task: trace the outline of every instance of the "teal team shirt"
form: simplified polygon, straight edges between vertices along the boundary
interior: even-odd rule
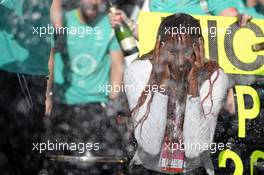
[[[261,4],[257,4],[257,6],[255,7],[247,7],[246,5],[246,1],[244,0],[232,0],[234,4],[234,6],[238,9],[241,14],[247,14],[253,17],[253,18],[264,19],[264,8]]]
[[[200,0],[151,0],[150,3],[150,10],[156,12],[178,13],[185,13],[197,15],[207,15],[209,14],[202,9],[200,4]],[[215,16],[220,14],[224,9],[229,8],[234,6],[230,0],[207,0],[208,4],[208,9],[210,13],[210,14],[215,15]]]
[[[47,27],[50,23],[50,8],[52,0],[40,0],[36,1],[30,0],[0,0],[0,13],[1,11],[0,20],[0,70],[2,70],[14,73],[20,73],[34,75],[48,75],[48,61],[50,52],[51,44],[51,35],[46,33],[40,37],[37,31],[40,27]]]
[[[55,68],[54,72],[55,90],[55,94],[62,103],[71,104],[81,104],[97,102],[107,102],[108,99],[105,87],[109,84],[111,61],[109,54],[110,51],[121,51],[118,42],[114,36],[114,32],[111,27],[107,14],[99,14],[93,24],[89,25],[81,23],[79,19],[78,20],[77,10],[73,10],[65,13],[66,26],[69,30],[66,41],[67,43],[67,54],[56,53],[55,58]],[[83,32],[85,28],[85,35]]]

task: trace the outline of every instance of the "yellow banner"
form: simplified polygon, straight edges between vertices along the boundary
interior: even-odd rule
[[[207,16],[203,16],[193,15],[196,19],[200,20],[203,36],[205,40],[206,57],[208,58],[217,60],[219,64],[224,70],[226,73],[233,74],[256,75],[264,75],[264,51],[257,52],[253,52],[251,48],[252,45],[257,43],[264,42],[264,20],[253,19],[247,26],[242,28],[237,25],[237,19],[233,17]],[[163,18],[171,14],[166,13],[146,12],[141,12],[139,18],[139,39],[140,55],[147,53],[153,49],[155,42],[157,34],[158,28]]]

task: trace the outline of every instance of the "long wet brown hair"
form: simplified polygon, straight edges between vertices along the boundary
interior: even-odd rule
[[[174,27],[183,27],[191,29],[192,26],[197,32],[189,32],[188,34],[191,38],[192,44],[197,42],[202,35],[201,27],[200,26],[199,21],[195,19],[191,16],[186,14],[181,13],[169,16],[164,19],[160,25],[158,32],[157,39],[154,49],[149,52],[141,57],[140,59],[148,59],[152,64],[158,58],[165,55],[162,55],[161,44],[164,43],[169,43],[173,44],[177,39],[178,35],[172,35],[172,32],[168,33],[168,29]],[[177,66],[170,66],[171,78],[172,81],[170,81],[167,94],[169,98],[168,103],[167,115],[169,120],[173,120],[175,117],[175,108],[180,107],[180,111],[177,115],[179,118],[177,125],[178,128],[182,129],[184,120],[185,106],[187,94],[188,86],[187,77],[189,73],[191,68],[191,64],[185,64],[181,70],[177,69]],[[135,107],[130,111],[130,116],[134,117],[138,114],[139,108],[143,106],[143,105],[150,94],[150,98],[147,103],[147,107],[146,111],[141,119],[135,126],[135,128],[141,125],[141,129],[142,131],[142,126],[148,117],[150,111],[150,107],[152,102],[154,93],[151,89],[152,85],[157,85],[157,75],[153,68],[150,75],[149,81],[145,88],[142,92]],[[201,102],[202,107],[207,98],[211,98],[211,108],[208,114],[203,114],[206,116],[211,113],[212,107],[213,106],[212,95],[213,86],[218,77],[219,73],[219,67],[217,63],[212,61],[208,61],[210,62],[205,63],[201,70],[198,74],[198,78],[199,86],[201,86],[204,81],[209,79],[210,85],[209,91],[205,98]],[[173,127],[171,122],[167,122],[167,134],[172,135]],[[210,76],[217,70],[217,75],[215,79],[211,81]],[[179,105],[175,106],[177,102]]]

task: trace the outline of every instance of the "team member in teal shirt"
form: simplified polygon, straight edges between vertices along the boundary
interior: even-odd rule
[[[208,15],[208,13],[212,14],[213,15],[220,15],[225,16],[229,13],[236,13],[236,11],[233,7],[232,3],[228,0],[202,0],[204,1],[196,0],[151,0],[149,4],[150,11],[157,12],[180,13],[180,12],[184,13],[202,15]],[[207,7],[206,8],[204,4],[207,3]]]
[[[52,0],[47,0],[47,1],[38,3],[34,5],[31,0],[1,0],[2,3],[0,7],[1,11],[0,22],[0,43],[1,45],[0,50],[1,54],[0,58],[0,70],[1,70],[13,73],[18,73],[32,75],[48,75],[48,62],[51,46],[51,35],[46,34],[40,37],[39,32],[40,27],[47,27],[50,22],[49,11]]]
[[[68,55],[66,56],[58,52],[55,56],[54,79],[55,95],[59,96],[60,101],[66,104],[82,104],[96,102],[107,102],[109,94],[103,90],[103,86],[106,88],[109,83],[110,79],[111,64],[119,64],[121,67],[121,53],[119,44],[114,35],[114,32],[111,27],[107,15],[100,13],[91,21],[88,24],[83,21],[82,13],[80,9],[76,9],[65,13],[66,28],[71,29],[77,29],[78,33],[67,33],[67,49]],[[112,71],[117,70],[114,67]],[[120,75],[114,75],[121,77],[121,73]]]
[[[25,174],[30,175],[37,174],[41,168],[42,162],[41,156],[33,147],[33,143],[39,143],[41,134],[44,128],[43,116],[45,115],[45,98],[47,85],[48,67],[48,61],[51,49],[51,35],[46,34],[41,37],[39,35],[39,27],[47,27],[50,23],[50,17],[49,13],[52,0],[39,1],[29,0],[0,0],[0,65],[0,126],[1,130],[0,135],[0,146],[1,160],[5,160],[0,162],[0,170],[1,174],[8,174],[21,175]]]
[[[54,58],[54,106],[50,116],[51,124],[51,136],[61,135],[55,139],[64,138],[63,142],[88,143],[92,143],[94,147],[83,152],[68,150],[71,154],[83,154],[90,152],[94,155],[110,155],[107,151],[115,149],[115,146],[119,146],[115,140],[109,140],[107,137],[108,133],[113,133],[118,134],[118,132],[111,127],[110,119],[106,117],[106,113],[103,104],[107,102],[109,98],[114,98],[118,95],[117,91],[108,92],[110,86],[121,86],[123,67],[123,55],[118,42],[112,29],[107,15],[103,9],[104,5],[101,0],[81,0],[79,8],[64,13],[63,18],[63,28],[67,30],[67,35],[61,35],[59,40],[55,42],[63,41],[64,48],[61,49],[55,48],[57,52]],[[59,127],[64,123],[70,128]],[[115,154],[113,151],[111,154]]]
[[[241,14],[245,14],[249,15],[254,18],[263,19],[264,17],[264,1],[262,0],[250,0],[249,2],[246,0],[232,0],[234,4],[234,6],[238,9]]]

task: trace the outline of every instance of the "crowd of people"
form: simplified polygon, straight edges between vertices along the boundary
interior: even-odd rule
[[[130,161],[128,174],[158,174],[215,175],[215,170],[210,157],[210,150],[186,148],[193,143],[209,145],[213,143],[220,110],[224,109],[232,115],[236,114],[233,86],[228,76],[214,60],[206,61],[205,56],[204,40],[201,33],[172,35],[166,34],[166,27],[189,26],[201,28],[199,21],[190,15],[208,15],[237,17],[240,27],[245,26],[253,18],[264,19],[264,0],[153,0],[135,1],[132,7],[137,6],[143,11],[164,12],[173,14],[164,19],[159,27],[154,48],[150,52],[135,60],[129,65],[125,66],[122,48],[116,37],[113,29],[122,22],[128,25],[137,40],[138,34],[137,12],[135,8],[131,16],[124,10],[119,9],[114,13],[108,11],[108,3],[104,0],[79,0],[77,6],[69,10],[64,8],[68,1],[54,0],[39,1],[29,0],[0,0],[0,112],[0,173],[4,175],[37,175],[46,166],[45,157],[53,155],[99,157],[129,156]],[[45,154],[41,154],[34,149],[33,145],[42,145],[48,141],[55,143],[86,143],[85,151],[76,150],[50,150],[45,147]],[[115,100],[123,101],[125,120],[127,127],[121,131],[115,118],[108,116],[109,104]],[[124,137],[134,138],[136,144],[132,147],[133,157],[127,155],[128,149],[124,147]],[[128,86],[133,88],[124,92],[110,91],[104,88],[109,86]],[[102,167],[92,167],[91,174],[103,174]],[[185,147],[180,146],[183,142]]]

